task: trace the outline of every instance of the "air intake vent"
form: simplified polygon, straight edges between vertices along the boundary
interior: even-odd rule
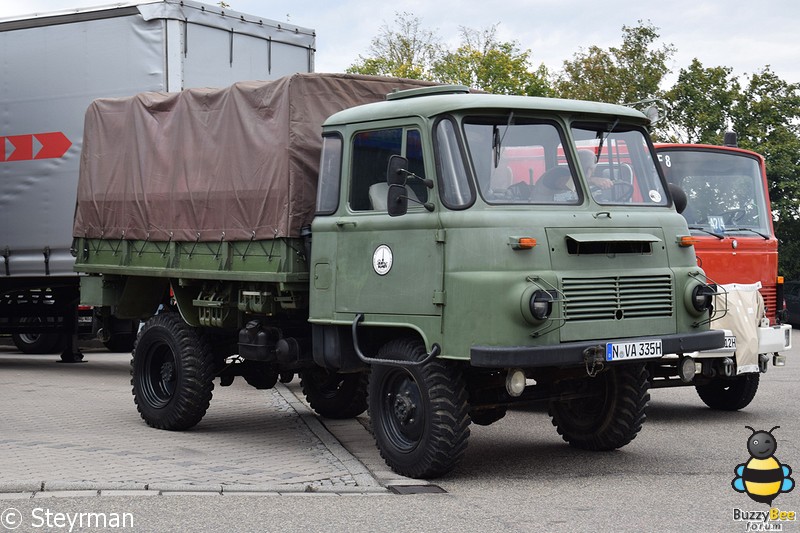
[[[564,316],[567,321],[643,318],[671,317],[673,313],[672,282],[670,275],[661,276],[629,276],[590,278],[563,278],[562,283],[564,298]]]
[[[567,240],[567,249],[569,254],[576,255],[588,255],[597,254],[604,255],[627,254],[650,254],[652,251],[651,242],[626,242],[612,241],[586,242],[582,243],[569,238]]]

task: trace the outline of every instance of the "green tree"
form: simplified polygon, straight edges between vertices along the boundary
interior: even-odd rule
[[[790,84],[781,79],[767,67],[752,75],[732,109],[732,123],[739,136],[740,146],[758,152],[765,157],[772,209],[776,216],[775,231],[780,243],[779,253],[780,271],[786,276],[797,276],[800,272],[800,212],[800,84]]]
[[[518,42],[499,42],[496,35],[497,24],[486,29],[478,30],[461,27],[461,44],[456,50],[443,53],[433,64],[432,72],[434,81],[464,85],[491,93],[502,94],[519,94],[533,96],[545,96],[550,94],[547,69],[542,63],[534,72],[530,70],[530,50],[519,51]]]
[[[379,33],[371,42],[368,58],[360,55],[357,62],[346,69],[347,73],[399,77],[415,79],[429,79],[431,66],[441,52],[440,40],[435,32],[424,28],[421,19],[407,12],[395,13],[396,19],[391,25],[384,23]]]
[[[676,51],[672,44],[665,44],[656,48],[655,44],[659,37],[658,29],[650,23],[643,23],[640,19],[636,27],[622,26],[622,45],[605,50],[593,45],[588,50],[575,53],[572,60],[565,60],[563,70],[555,80],[555,92],[562,97],[617,103],[635,102],[663,96],[659,87],[665,75],[671,71],[666,65]]]
[[[737,79],[732,76],[732,69],[728,67],[704,68],[700,61],[695,58],[687,69],[680,69],[676,84],[664,94],[668,110],[668,125],[671,129],[675,141],[689,143],[721,144],[731,118],[731,109],[734,103],[740,96],[741,89]]]

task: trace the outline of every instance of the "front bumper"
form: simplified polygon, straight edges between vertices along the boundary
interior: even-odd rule
[[[471,366],[489,368],[513,368],[558,367],[583,365],[587,362],[584,355],[587,351],[598,350],[604,354],[606,342],[632,342],[636,338],[584,341],[542,346],[473,346],[470,351]],[[667,335],[656,335],[652,337],[662,339],[663,354],[676,353],[680,354],[698,351],[715,349],[723,346],[725,334],[723,330],[709,330],[703,332]],[[640,362],[649,359],[634,359]]]

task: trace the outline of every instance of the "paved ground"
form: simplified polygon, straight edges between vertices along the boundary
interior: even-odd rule
[[[130,388],[129,355],[87,349],[85,363],[61,364],[54,355],[24,355],[5,345],[0,350],[0,492],[104,491],[143,490],[166,492],[202,491],[211,492],[385,492],[388,485],[419,484],[390,472],[378,455],[371,436],[360,421],[321,421],[300,399],[299,380],[265,391],[257,391],[238,378],[230,388],[216,385],[210,409],[199,425],[186,432],[169,432],[149,428],[136,412]]]

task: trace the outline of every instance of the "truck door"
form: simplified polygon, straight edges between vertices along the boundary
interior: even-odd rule
[[[388,160],[393,155],[402,155],[408,159],[408,170],[421,178],[426,175],[426,165],[420,129],[405,127],[391,127],[357,133],[352,139],[349,176],[342,176],[348,184],[347,204],[335,222],[337,230],[335,312],[396,315],[441,315],[444,243],[438,237],[438,216],[424,207],[431,193],[421,179],[409,178],[407,188],[409,200],[408,214],[398,217],[389,217],[386,204],[388,186],[386,182]]]

